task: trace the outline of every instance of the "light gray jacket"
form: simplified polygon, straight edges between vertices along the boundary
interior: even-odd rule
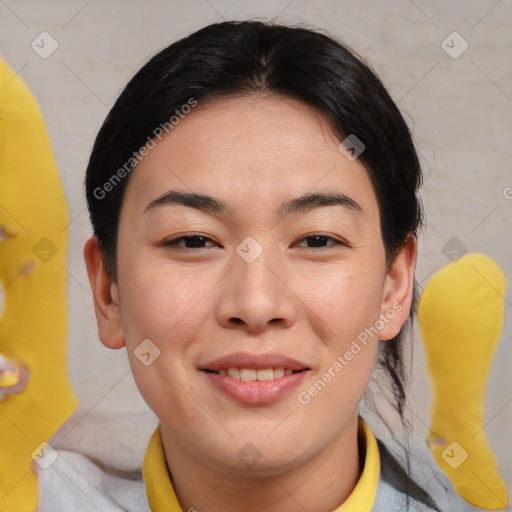
[[[37,468],[40,491],[38,512],[90,512],[94,511],[105,512],[149,512],[150,508],[147,499],[141,471],[130,473],[117,471],[100,466],[82,454],[66,450],[58,450],[58,458],[47,469]],[[410,479],[382,442],[378,441],[381,463],[381,473],[374,505],[371,511],[347,511],[352,512],[397,512],[402,511],[421,512],[464,512],[478,510],[466,504],[461,500],[456,509],[450,506],[450,510],[438,508],[434,499]]]

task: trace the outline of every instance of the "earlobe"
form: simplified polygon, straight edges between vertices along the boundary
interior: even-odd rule
[[[104,266],[101,251],[97,237],[93,236],[85,243],[83,254],[86,266],[88,276],[94,300],[94,305],[99,337],[102,343],[109,348],[116,349],[124,347],[125,343],[124,331],[120,311],[118,285],[114,280],[107,272]]]
[[[395,259],[388,270],[383,290],[383,297],[381,309],[381,319],[384,326],[379,331],[379,339],[384,340],[388,340],[394,338],[408,319],[413,297],[414,280],[417,256],[417,238],[413,233],[409,233],[405,242]]]

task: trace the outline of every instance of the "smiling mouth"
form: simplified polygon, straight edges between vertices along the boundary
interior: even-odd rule
[[[294,370],[287,368],[265,368],[261,369],[245,368],[230,367],[228,368],[222,368],[218,370],[204,369],[203,371],[223,376],[227,376],[233,379],[241,381],[270,381],[274,380],[297,373],[299,373],[309,370],[306,368],[299,370]]]

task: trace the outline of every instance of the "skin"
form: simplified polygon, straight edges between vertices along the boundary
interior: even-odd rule
[[[85,244],[84,255],[94,298],[100,340],[113,350],[126,346],[133,374],[142,396],[159,418],[167,461],[181,507],[212,511],[328,511],[340,506],[352,491],[360,475],[357,435],[357,405],[369,380],[376,357],[378,341],[393,338],[406,321],[411,304],[417,249],[416,237],[410,236],[390,268],[386,269],[377,199],[367,173],[360,160],[350,161],[338,150],[339,141],[323,116],[298,101],[270,95],[255,95],[202,102],[142,160],[130,178],[121,209],[118,242],[118,282],[105,273],[97,240],[93,237]],[[198,367],[215,358],[239,351],[255,353],[278,352],[303,362],[310,369],[300,386],[271,405],[238,404],[217,390]],[[402,307],[380,331],[306,406],[296,396],[313,385],[362,332],[399,303]],[[281,203],[309,192],[341,192],[360,204],[360,213],[336,205],[282,217],[275,213]],[[168,205],[145,210],[149,203],[171,189],[206,194],[226,201],[235,211],[228,214],[209,214],[184,205]],[[149,339],[162,351],[150,366],[143,366],[133,353],[143,339]],[[264,253],[249,264],[235,250],[248,235],[259,243]],[[196,232],[211,238],[199,246],[164,246],[165,241]],[[257,464],[246,468],[236,455],[249,440],[262,454]],[[346,245],[325,238],[315,246],[307,237],[320,233]]]

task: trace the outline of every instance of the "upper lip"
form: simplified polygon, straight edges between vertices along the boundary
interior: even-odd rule
[[[272,352],[272,353],[257,354],[245,352],[239,352],[220,357],[203,365],[198,366],[200,370],[208,370],[217,371],[221,369],[227,369],[231,367],[238,368],[256,369],[279,368],[289,369],[297,371],[309,369],[307,365],[296,360],[279,353]]]

